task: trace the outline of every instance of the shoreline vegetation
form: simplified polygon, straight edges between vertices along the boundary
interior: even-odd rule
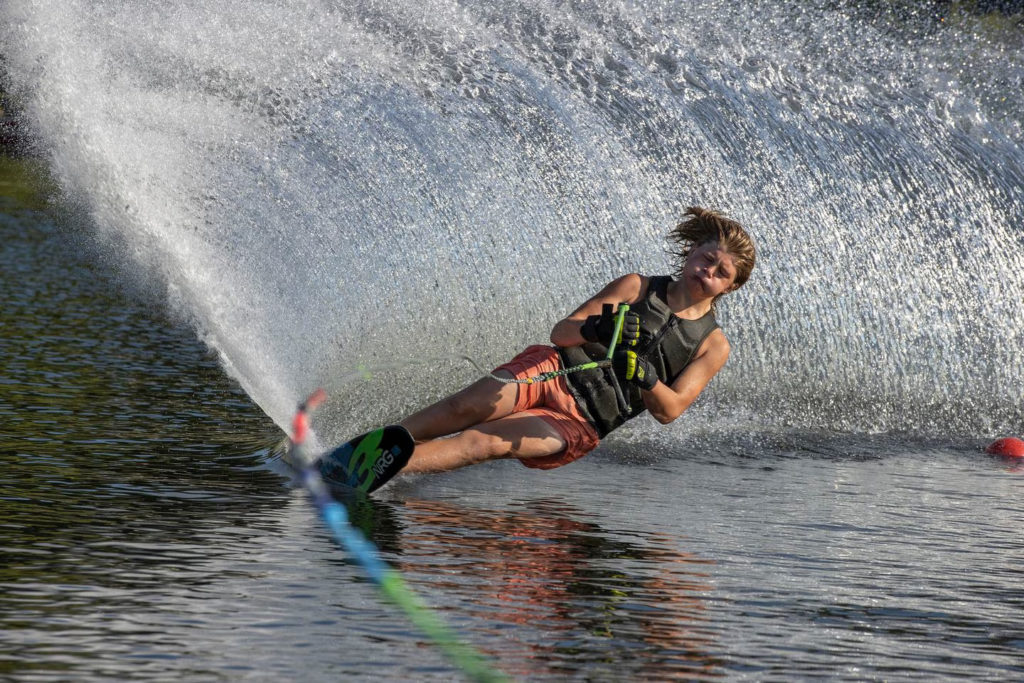
[[[5,55],[0,52],[0,157],[17,157],[24,156],[30,153],[30,146],[20,122],[20,109],[16,98],[8,92],[7,85],[9,81]]]
[[[42,210],[47,207],[54,190],[53,183],[49,176],[45,162],[35,152],[23,133],[20,125],[17,105],[0,85],[0,210],[7,211],[21,209]],[[0,55],[0,69],[3,69],[3,57]]]
[[[28,151],[28,144],[21,130],[18,108],[6,91],[0,86],[0,156],[24,156]],[[2,58],[0,58],[0,65],[2,65]]]
[[[25,156],[9,156],[5,153],[0,152],[0,212],[9,212],[13,210],[26,209],[36,211],[45,210],[53,193],[53,183],[49,177],[45,163],[37,157]]]
[[[25,133],[20,120],[20,109],[16,98],[9,94],[6,87],[7,78],[5,57],[0,53],[0,211],[10,212],[23,209],[42,211],[48,207],[55,190],[54,184],[49,175],[45,162],[34,148],[32,142]]]

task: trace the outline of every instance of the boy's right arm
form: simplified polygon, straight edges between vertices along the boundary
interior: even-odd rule
[[[620,277],[607,284],[604,288],[565,318],[556,323],[551,332],[550,339],[551,343],[560,347],[565,347],[581,345],[586,342],[579,330],[588,316],[600,314],[604,303],[610,303],[617,307],[621,303],[633,304],[639,300],[646,284],[646,278],[636,273],[631,273]]]

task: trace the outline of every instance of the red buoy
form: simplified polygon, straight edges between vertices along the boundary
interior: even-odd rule
[[[1013,437],[1007,437],[998,439],[990,444],[985,450],[988,454],[1010,457],[1024,457],[1024,440]]]

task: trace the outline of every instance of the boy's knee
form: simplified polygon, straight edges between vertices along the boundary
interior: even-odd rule
[[[444,399],[445,408],[446,412],[460,420],[474,422],[478,418],[481,408],[479,401],[474,401],[461,392]]]
[[[461,437],[467,440],[466,446],[476,462],[481,462],[492,459],[509,456],[511,445],[509,441],[497,435],[478,429],[471,429],[464,432]]]

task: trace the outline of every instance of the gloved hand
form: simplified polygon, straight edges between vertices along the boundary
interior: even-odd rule
[[[602,305],[602,314],[588,316],[581,327],[581,335],[586,341],[600,343],[607,347],[611,345],[611,341],[614,333],[616,318],[616,309],[612,304],[608,303]],[[624,317],[624,322],[620,336],[617,343],[635,347],[639,338],[640,328],[640,318],[638,314],[628,310]]]
[[[638,385],[641,389],[650,390],[657,384],[659,380],[653,365],[639,356],[633,350],[618,350],[613,357],[613,367],[617,375]]]

